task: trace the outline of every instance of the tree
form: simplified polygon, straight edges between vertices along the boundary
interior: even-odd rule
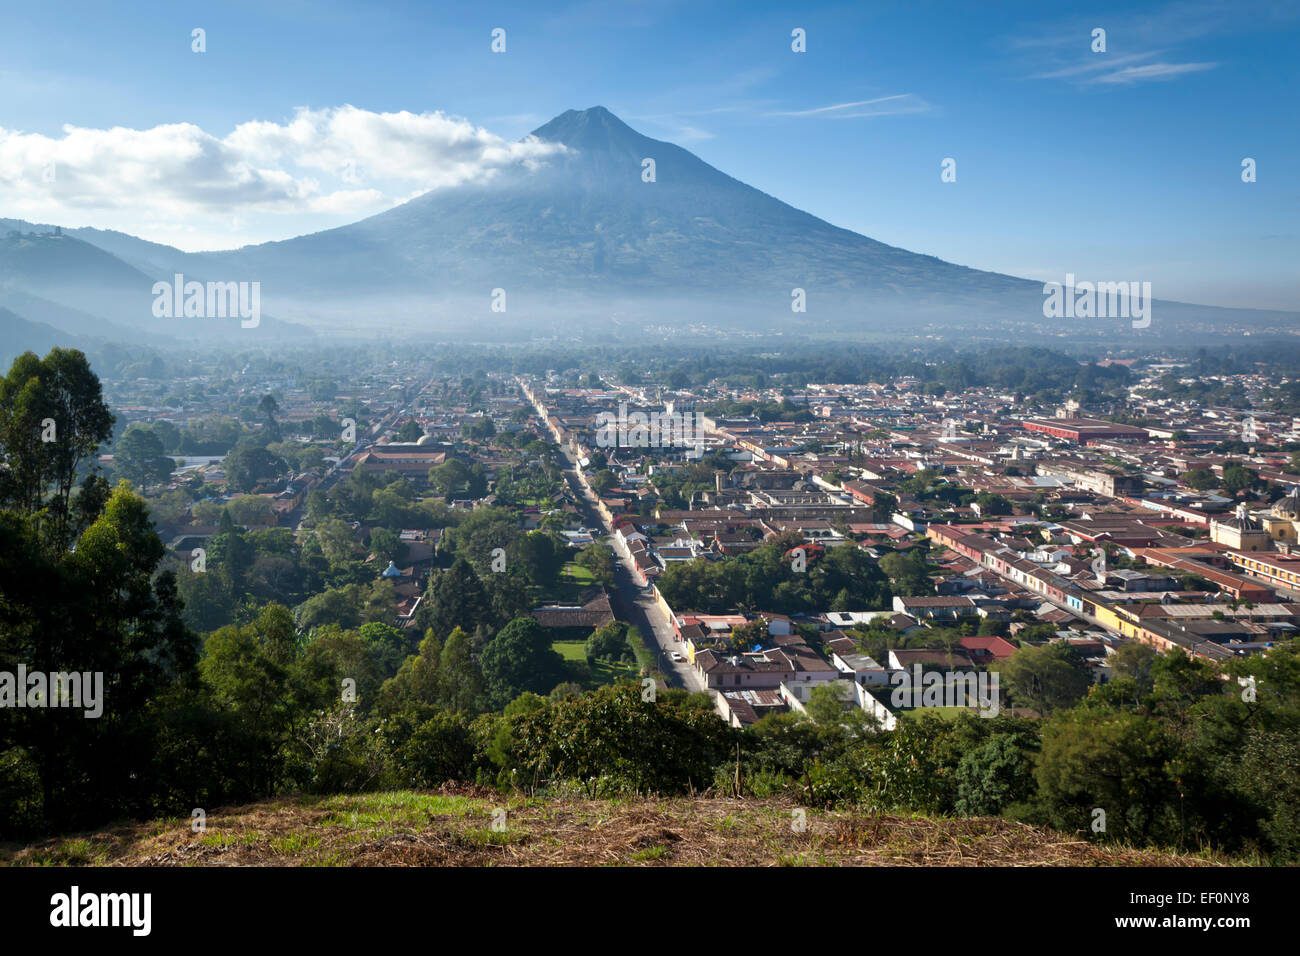
[[[71,496],[80,468],[96,454],[100,445],[111,436],[114,417],[102,399],[101,385],[81,351],[54,347],[42,360],[30,351],[16,357],[7,375],[0,379],[0,447],[8,467],[0,471],[0,503],[30,517],[45,509],[49,527],[42,528],[50,545],[58,551],[69,545],[72,533]],[[45,501],[52,488],[52,499]]]
[[[316,445],[309,445],[302,448],[298,456],[297,467],[303,472],[321,472],[324,465],[325,454],[323,449]]]
[[[441,705],[454,712],[477,713],[482,707],[484,680],[479,667],[471,658],[470,639],[462,628],[454,628],[443,647],[438,680],[438,700]]]
[[[490,623],[494,619],[488,593],[469,562],[459,556],[447,570],[432,573],[426,591],[426,600],[428,607],[426,622],[437,633],[449,633],[458,626],[470,629],[481,623]]]
[[[1199,468],[1189,470],[1182,475],[1183,482],[1195,490],[1206,491],[1219,487],[1220,481],[1209,469]]]
[[[202,500],[194,503],[191,507],[190,512],[195,521],[204,526],[215,526],[220,520],[221,516],[225,511],[225,506],[216,500]]]
[[[175,462],[165,455],[163,443],[152,429],[138,426],[130,428],[122,437],[113,451],[113,471],[116,478],[129,480],[143,489],[167,480],[175,467]]]
[[[480,663],[489,705],[496,709],[502,708],[522,692],[529,691],[542,695],[547,694],[563,675],[563,659],[550,648],[550,637],[533,617],[518,617],[506,624],[487,645],[481,656]]]
[[[1223,470],[1222,489],[1232,496],[1255,487],[1260,484],[1260,479],[1257,471],[1238,465],[1227,465]]]
[[[371,506],[367,520],[372,521],[386,528],[401,528],[424,524],[422,513],[410,500],[390,487],[375,490],[371,498]]]
[[[234,600],[242,593],[245,575],[251,566],[255,556],[254,548],[245,535],[243,529],[234,522],[228,510],[222,510],[220,517],[217,534],[210,539],[208,545],[209,565],[219,571],[227,585],[228,592]]]
[[[463,714],[435,711],[420,722],[410,713],[388,719],[381,728],[386,750],[390,753],[401,775],[400,786],[431,788],[450,780],[466,780],[472,777],[478,750],[473,730]]]
[[[321,489],[315,488],[308,493],[306,501],[305,523],[310,527],[318,524],[332,513],[332,505],[329,499]]]
[[[415,708],[436,706],[453,712],[478,713],[482,708],[483,679],[478,667],[471,658],[469,638],[463,630],[455,628],[443,644],[430,629],[420,643],[418,653],[406,659],[394,677],[385,683],[380,693],[379,713],[390,714]]]
[[[279,409],[278,403],[272,394],[267,393],[259,400],[258,407],[263,416],[268,420],[273,420]]]
[[[612,622],[595,630],[585,641],[585,654],[588,661],[603,660],[614,662],[635,661],[635,656],[627,640],[627,625],[622,622]]]
[[[264,448],[253,446],[246,446],[236,450],[226,457],[223,463],[229,487],[233,490],[246,493],[253,491],[259,483],[285,474],[288,470],[287,463]]]
[[[597,495],[603,495],[617,485],[618,480],[616,475],[608,469],[601,469],[593,474],[589,481],[590,486]]]
[[[370,547],[373,553],[383,561],[398,562],[404,560],[409,550],[409,546],[394,532],[386,528],[379,527],[371,530],[370,535]]]
[[[346,522],[336,518],[328,518],[318,523],[315,530],[315,536],[326,559],[332,566],[340,565],[356,556],[359,552],[359,543],[352,529]]]
[[[157,522],[164,525],[177,525],[185,521],[189,512],[191,499],[183,489],[174,489],[162,493],[156,498],[150,500],[151,512]]]
[[[420,643],[416,654],[409,657],[401,664],[396,675],[387,680],[381,688],[377,708],[378,713],[388,715],[415,707],[436,705],[440,697],[439,678],[442,644],[430,628]]]
[[[1092,679],[1076,650],[1064,641],[1054,641],[1039,647],[1022,647],[999,664],[998,669],[1014,702],[1034,708],[1044,715],[1072,705],[1085,695],[1092,684]]]
[[[611,548],[599,542],[593,542],[580,550],[575,559],[576,564],[591,573],[597,583],[607,588],[612,588],[615,582],[616,560],[615,554]]]
[[[466,497],[476,500],[486,496],[488,488],[488,481],[486,471],[481,462],[476,462],[471,465],[466,485]]]
[[[1091,833],[1098,808],[1105,812],[1104,838],[1142,842],[1154,839],[1177,840],[1180,832],[1179,795],[1181,788],[1168,771],[1176,752],[1176,743],[1156,720],[1142,715],[1123,712],[1095,713],[1083,707],[1055,715],[1042,729],[1042,751],[1035,774],[1047,820],[1062,831]]]
[[[235,523],[244,526],[269,524],[272,512],[271,502],[268,498],[257,495],[246,495],[231,499],[225,508]]]
[[[223,717],[221,725],[237,741],[235,757],[231,768],[248,792],[257,793],[276,787],[283,777],[285,752],[293,724],[295,698],[287,662],[279,659],[269,642],[265,641],[258,622],[242,627],[231,625],[216,630],[205,642],[199,668],[214,711]]]
[[[424,436],[424,431],[416,420],[409,419],[399,427],[394,436],[397,442],[406,443],[414,443]]]
[[[313,698],[319,701],[331,703],[342,700],[345,679],[355,682],[355,702],[363,713],[369,713],[378,702],[378,692],[382,682],[382,674],[367,643],[356,630],[346,630],[333,623],[317,629],[309,635],[303,656],[302,665],[304,676],[313,689]]]
[[[1111,659],[1111,665],[1118,677],[1131,679],[1135,682],[1141,695],[1148,693],[1154,688],[1153,665],[1157,654],[1154,648],[1147,644],[1134,641],[1130,641],[1120,646]]]
[[[1033,774],[1033,762],[1021,735],[1001,733],[992,736],[980,747],[963,754],[956,773],[958,796],[955,807],[958,813],[969,816],[999,815],[1009,804],[1027,802],[1035,794],[1036,786]]]
[[[165,452],[170,454],[179,452],[181,437],[181,430],[173,423],[162,418],[153,422],[150,427],[162,443]]]
[[[580,782],[592,797],[622,792],[679,794],[711,785],[717,765],[730,756],[742,733],[718,720],[715,714],[668,696],[654,702],[644,702],[638,686],[602,687],[594,692],[556,701],[517,718],[511,730],[510,741],[499,758],[505,770],[515,770],[520,777],[541,781],[566,780]]]
[[[382,675],[386,678],[394,676],[398,671],[401,665],[415,649],[414,644],[402,631],[390,624],[378,621],[373,621],[361,625],[357,630],[358,635],[370,650],[371,656]]]
[[[449,458],[440,465],[435,466],[429,470],[429,479],[431,486],[446,498],[455,497],[456,493],[467,485],[471,471],[461,460],[454,458]]]
[[[907,552],[891,552],[882,556],[879,560],[879,569],[889,577],[894,593],[904,596],[922,596],[934,593],[934,584],[928,573],[928,568],[923,555],[915,549]]]
[[[1002,495],[993,494],[982,492],[976,496],[975,501],[979,506],[981,514],[987,516],[1010,515],[1013,509],[1010,501]]]
[[[64,830],[150,809],[162,788],[155,769],[155,739],[168,708],[165,701],[181,688],[193,686],[198,649],[196,636],[182,623],[173,574],[158,571],[166,549],[153,528],[146,503],[121,482],[98,515],[76,542],[76,551],[51,551],[41,546],[35,520],[12,511],[0,512],[0,661],[24,661],[30,672],[100,674],[99,693],[85,686],[80,707],[47,707],[7,710],[0,724],[0,755],[15,750],[28,755],[22,772],[35,789],[31,795],[43,829]],[[8,814],[0,811],[0,829],[9,829]],[[97,706],[103,719],[85,719]]]
[[[358,585],[349,585],[342,588],[330,589],[309,598],[296,608],[294,614],[297,626],[305,632],[309,632],[317,628],[333,625],[341,628],[353,628],[358,626],[362,620]]]
[[[517,542],[515,548],[515,562],[531,582],[536,586],[543,589],[554,587],[558,582],[560,573],[565,563],[567,545],[559,536],[540,531],[536,531],[523,535]]]
[[[496,434],[495,424],[491,418],[485,416],[462,424],[462,435],[469,439],[487,440]]]

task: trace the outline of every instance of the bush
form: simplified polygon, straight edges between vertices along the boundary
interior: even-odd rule
[[[42,796],[38,771],[31,754],[21,748],[11,748],[0,753],[0,833],[7,837],[28,835],[39,831],[43,819],[42,808]]]
[[[308,790],[315,793],[355,793],[377,788],[385,768],[385,753],[376,731],[375,722],[361,717],[353,703],[340,703],[331,710],[319,713],[306,730],[302,741],[307,753]]]

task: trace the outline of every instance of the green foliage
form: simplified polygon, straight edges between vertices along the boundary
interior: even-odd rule
[[[891,552],[881,556],[879,563],[880,570],[889,577],[892,593],[903,596],[919,596],[932,595],[934,591],[934,584],[923,552],[913,549],[905,552]]]
[[[831,609],[842,590],[867,607],[886,607],[892,596],[887,581],[874,560],[858,547],[830,547],[821,558],[809,562],[805,571],[796,571],[787,551],[804,543],[799,535],[782,535],[740,557],[718,561],[699,558],[689,562],[675,563],[656,582],[666,601],[675,608],[720,612],[740,607],[767,610],[787,614]]]
[[[423,436],[424,432],[419,423],[413,419],[408,419],[397,430],[394,436],[394,441],[402,443],[415,443]]]
[[[550,637],[533,617],[519,617],[509,622],[492,639],[483,650],[480,660],[486,694],[490,706],[499,710],[521,693],[528,691],[541,695],[548,693],[563,677],[563,660],[550,647]]]
[[[1030,707],[1045,715],[1072,705],[1082,698],[1092,684],[1091,676],[1076,650],[1064,641],[1054,641],[1038,647],[1022,647],[997,665],[1002,681],[1002,688],[1016,706]]]
[[[636,659],[627,639],[628,624],[621,622],[612,622],[594,631],[585,643],[585,652],[588,660],[604,660],[613,662],[632,661]]]
[[[1144,715],[1119,712],[1100,714],[1074,709],[1054,716],[1043,728],[1041,759],[1035,772],[1044,812],[1049,823],[1068,832],[1092,832],[1095,808],[1105,811],[1105,837],[1141,842],[1152,840],[1176,844],[1180,841],[1180,789],[1169,768],[1177,752],[1177,742],[1160,722]]]
[[[960,814],[969,816],[996,815],[1012,804],[1027,802],[1035,794],[1032,753],[1037,741],[1031,734],[1001,734],[990,737],[981,747],[967,752],[961,759],[956,771],[958,797],[954,808]]]
[[[0,447],[3,451],[6,467],[0,470],[0,505],[35,520],[48,545],[57,550],[65,549],[77,532],[96,517],[106,495],[102,491],[79,521],[72,504],[73,489],[83,465],[93,460],[99,446],[111,436],[114,417],[103,401],[101,386],[81,351],[54,347],[43,360],[30,351],[18,356],[0,383]]]
[[[263,447],[253,446],[245,446],[235,450],[224,459],[223,463],[228,485],[232,490],[245,493],[252,492],[261,484],[284,475],[289,467],[286,462]]]
[[[617,560],[613,551],[610,547],[599,542],[593,542],[580,550],[575,559],[575,563],[589,572],[597,583],[607,588],[611,588],[615,585],[616,564]]]
[[[448,781],[473,779],[482,759],[475,733],[465,715],[433,709],[422,708],[409,710],[386,719],[379,726],[384,751],[390,754],[396,777],[395,785],[425,788],[434,788]]]
[[[685,703],[667,699],[644,701],[639,687],[607,688],[550,703],[515,721],[503,769],[516,772],[516,779],[537,783],[564,780],[579,782],[591,796],[630,792],[672,795],[706,787],[713,779],[715,766],[727,758],[740,734],[720,722],[715,715]]]
[[[131,427],[121,438],[114,449],[113,472],[116,477],[127,480],[143,488],[158,484],[167,480],[175,467],[175,462],[166,455],[163,443],[153,429],[142,427]]]
[[[164,549],[152,526],[146,504],[123,483],[109,497],[103,511],[79,537],[76,552],[48,552],[41,547],[36,521],[10,511],[0,512],[0,670],[13,673],[20,662],[31,672],[101,674],[100,718],[88,720],[83,714],[93,706],[86,697],[83,708],[6,709],[0,725],[0,754],[17,775],[0,818],[0,830],[10,827],[5,817],[11,806],[16,819],[38,819],[47,827],[71,827],[95,821],[101,813],[131,814],[151,806],[160,786],[151,769],[158,705],[176,688],[193,685],[197,652],[195,636],[181,623],[173,576],[158,572]]]

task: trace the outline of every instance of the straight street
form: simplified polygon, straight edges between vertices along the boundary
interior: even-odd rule
[[[534,407],[546,430],[558,444],[564,460],[563,472],[586,526],[603,530],[603,541],[615,554],[616,609],[620,619],[638,628],[640,632],[653,642],[651,649],[656,652],[659,666],[671,686],[682,687],[691,692],[706,692],[704,680],[685,658],[683,646],[678,642],[670,618],[648,592],[637,584],[635,567],[630,557],[617,545],[613,527],[600,516],[596,496],[585,480],[572,453],[550,429],[544,411],[535,401]],[[675,651],[684,656],[682,661],[674,662],[670,656]]]

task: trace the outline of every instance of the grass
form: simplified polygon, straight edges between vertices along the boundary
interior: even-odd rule
[[[588,690],[604,685],[618,683],[622,681],[639,679],[639,665],[631,663],[613,663],[599,660],[588,663],[586,657],[585,640],[554,640],[551,646],[565,660],[572,678]]]
[[[586,663],[585,649],[585,641],[557,640],[552,643],[552,649],[558,653],[567,661],[578,661]]]
[[[656,845],[636,852],[632,854],[631,859],[637,862],[652,862],[657,861],[667,856],[668,852],[668,847],[663,845]]]
[[[590,586],[596,584],[596,579],[592,573],[587,569],[573,562],[569,562],[562,568],[562,575],[567,578],[585,586]]]
[[[657,670],[656,663],[656,654],[647,643],[645,637],[637,626],[629,626],[627,633],[627,639],[636,657],[638,665],[652,670]]]
[[[28,846],[0,845],[0,865],[299,866],[412,865],[416,866],[555,865],[614,866],[662,865],[761,866],[896,865],[909,866],[1063,865],[1168,866],[1216,865],[1224,862],[1210,855],[1175,854],[1093,843],[1081,835],[1063,834],[998,818],[933,818],[805,809],[806,828],[791,827],[795,804],[783,798],[741,800],[717,797],[600,799],[507,797],[485,788],[449,785],[436,792],[406,791],[326,797],[286,797],[238,807],[209,809],[207,833],[193,833],[187,819],[149,821],[43,840]]]
[[[352,829],[402,825],[413,826],[438,816],[466,816],[487,811],[482,802],[462,797],[420,793],[409,790],[376,794],[348,795],[326,798],[318,805],[328,812],[322,824],[344,826]]]
[[[542,603],[565,604],[578,604],[583,597],[599,584],[590,571],[572,562],[568,562],[563,567],[555,587],[545,589],[541,596]]]

